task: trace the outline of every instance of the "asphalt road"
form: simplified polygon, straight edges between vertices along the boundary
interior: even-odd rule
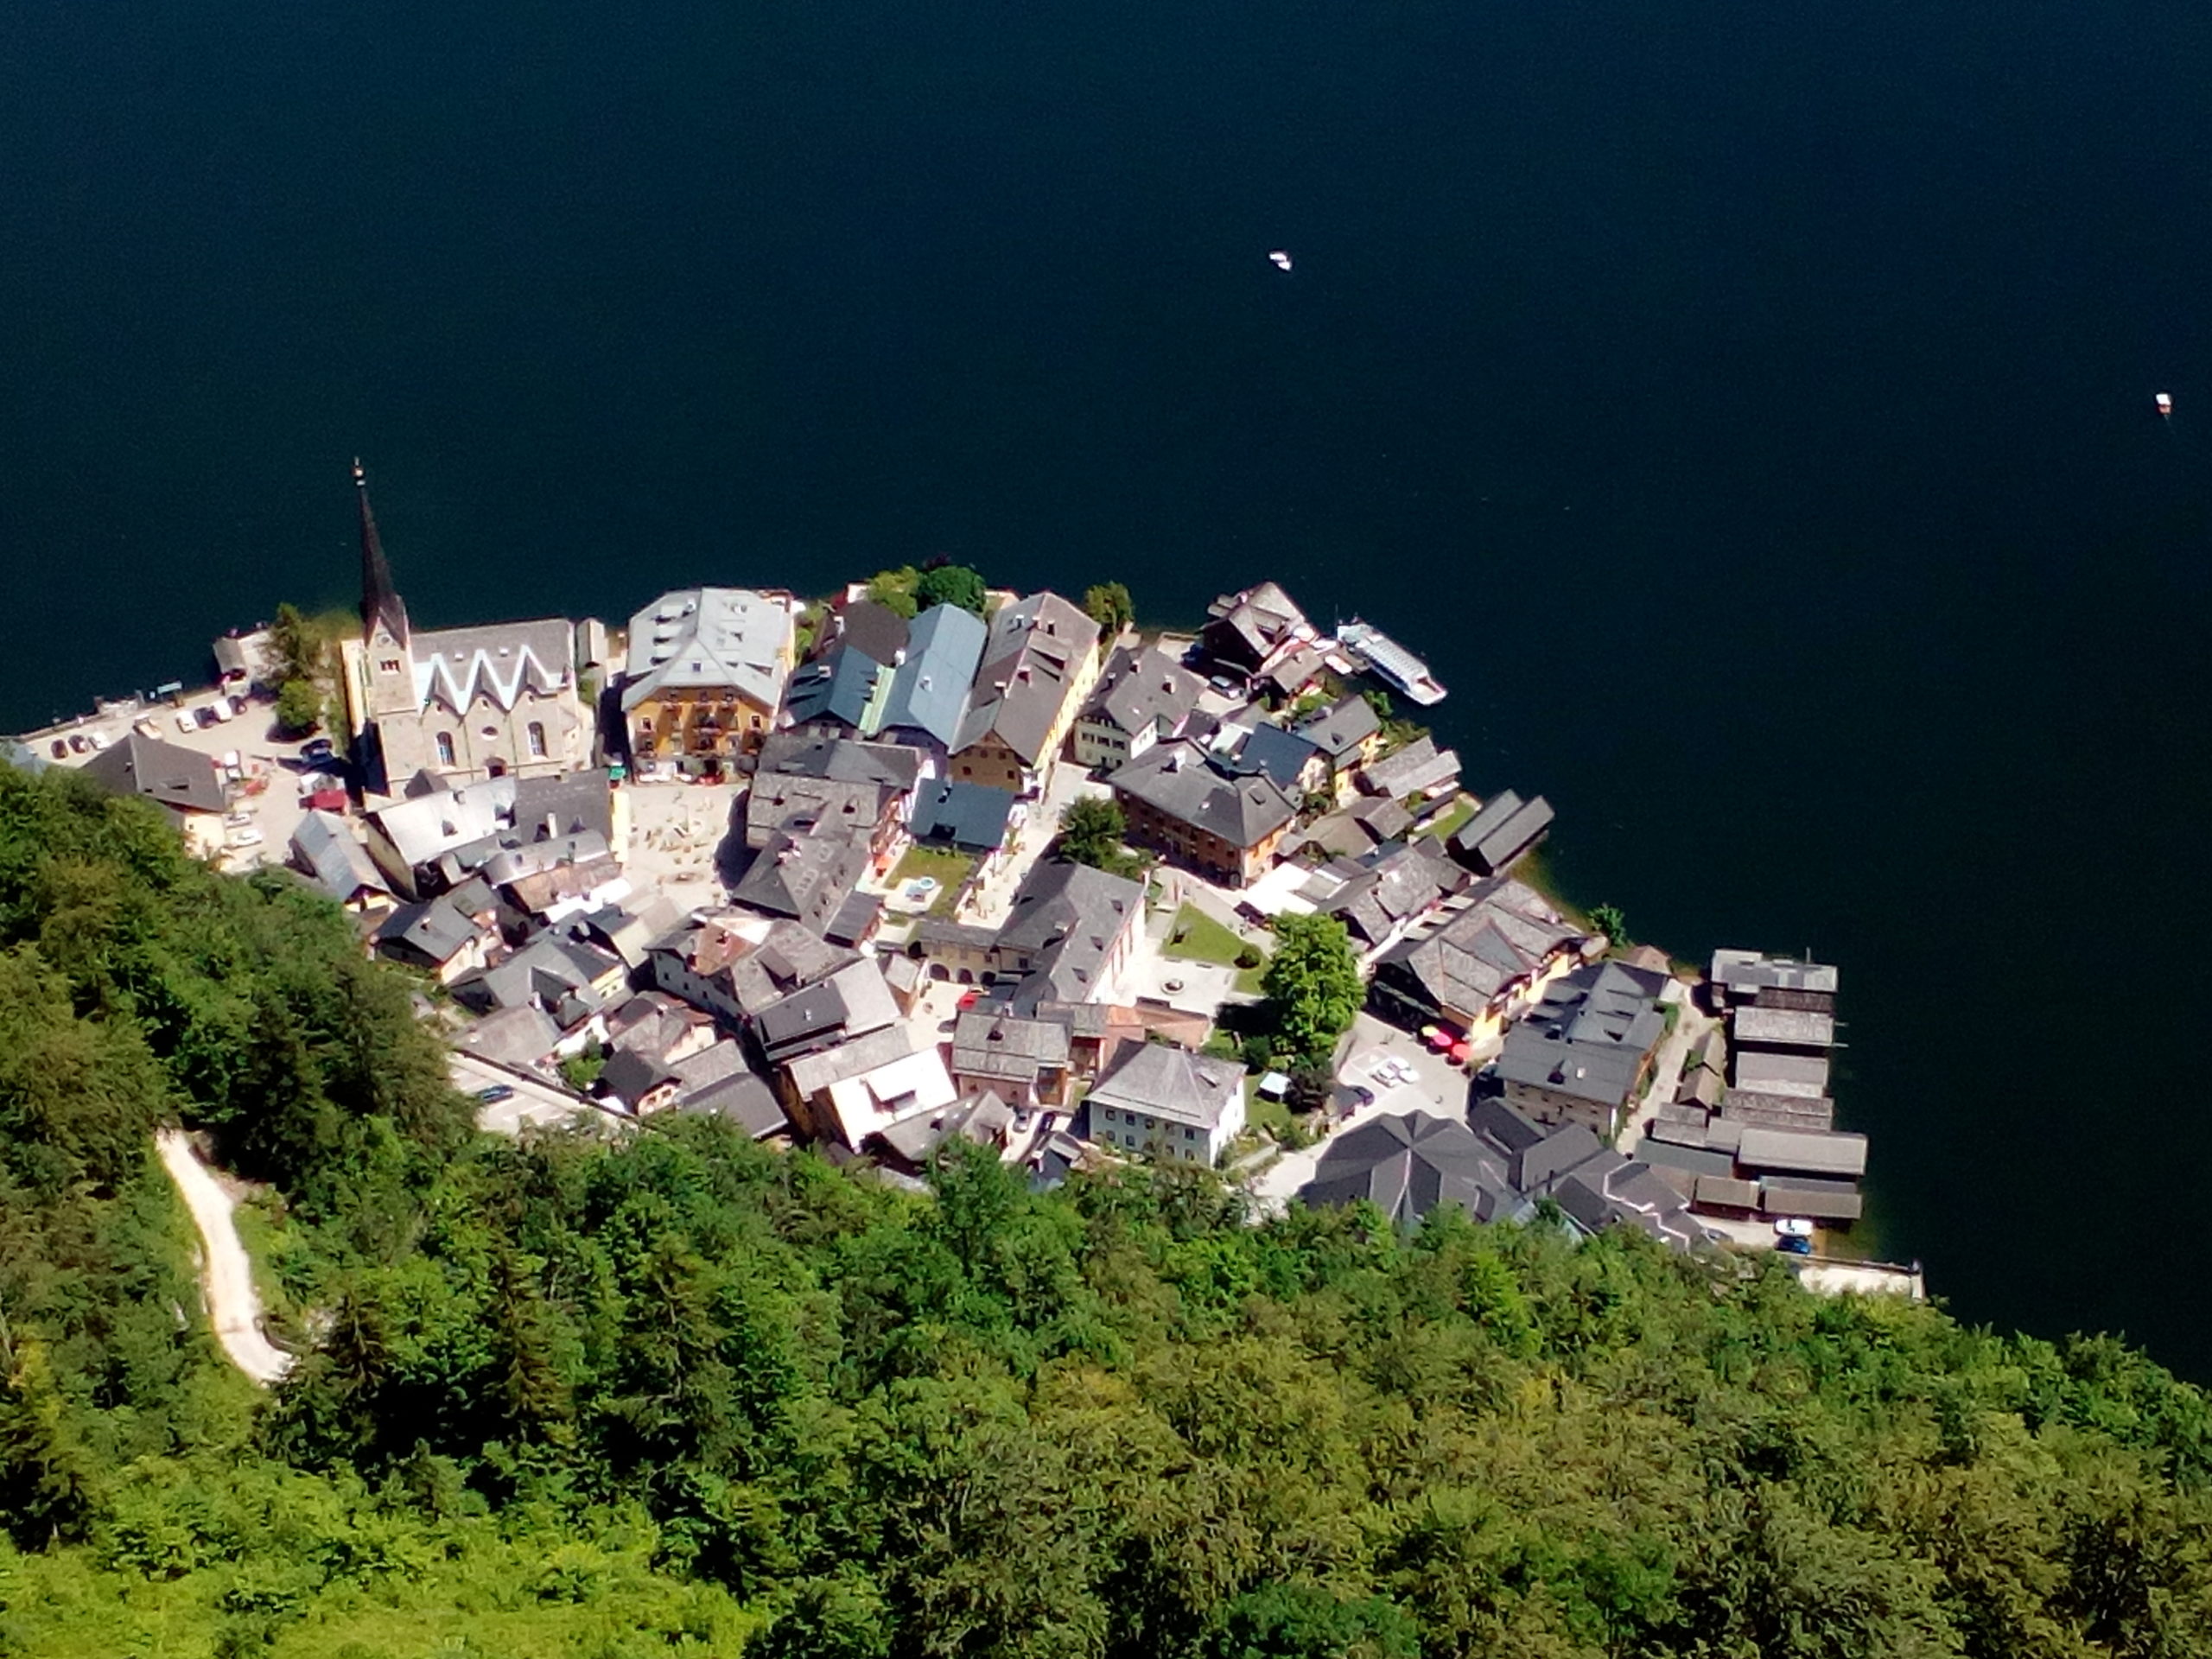
[[[493,1086],[505,1086],[516,1090],[512,1097],[480,1107],[478,1126],[486,1132],[514,1136],[525,1126],[563,1125],[582,1112],[598,1115],[598,1109],[557,1089],[525,1079],[458,1052],[451,1055],[449,1074],[455,1088],[472,1096]]]

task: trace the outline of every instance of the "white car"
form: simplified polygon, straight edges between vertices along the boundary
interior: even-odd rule
[[[229,843],[235,847],[249,847],[259,845],[264,841],[264,834],[258,828],[249,825],[232,829],[227,837]]]
[[[196,732],[200,728],[193,714],[188,711],[180,711],[175,717],[175,723],[180,732],[189,734]]]
[[[1787,1217],[1776,1220],[1773,1224],[1776,1234],[1780,1236],[1807,1238],[1813,1236],[1815,1230],[1814,1223],[1808,1219],[1799,1217]]]

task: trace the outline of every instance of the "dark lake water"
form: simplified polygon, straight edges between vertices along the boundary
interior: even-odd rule
[[[2197,1241],[2212,1007],[2186,988],[2212,907],[2203,866],[2212,558],[2212,22],[2198,0],[1775,7],[1570,3],[663,4],[642,17],[580,5],[22,3],[0,29],[0,529],[10,729],[196,668],[213,633],[294,600],[343,601],[353,571],[347,461],[365,456],[403,591],[424,621],[556,612],[620,616],[665,587],[702,579],[811,587],[944,552],[1014,584],[1127,579],[1147,617],[1189,620],[1217,590],[1274,574],[1322,619],[1357,610],[1425,653],[1453,691],[1439,720],[1475,784],[1550,794],[1560,880],[1683,957],[1726,943],[1814,950],[1845,969],[1845,1120],[1872,1133],[1882,1237],[1966,1318],[2043,1332],[2119,1328],[2190,1375],[2212,1380],[2212,1332],[2165,1258]]]

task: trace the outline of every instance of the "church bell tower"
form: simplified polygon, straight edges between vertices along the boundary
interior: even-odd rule
[[[420,707],[411,654],[410,626],[405,608],[395,588],[379,537],[367,493],[365,469],[357,457],[352,469],[358,499],[361,542],[363,646],[361,677],[366,715],[372,721],[396,715],[416,713]]]

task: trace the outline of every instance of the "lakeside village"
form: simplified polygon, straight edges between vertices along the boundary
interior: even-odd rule
[[[1370,675],[1422,705],[1445,695],[1417,659],[1370,627],[1320,632],[1273,582],[1218,598],[1196,636],[1138,634],[1124,589],[1094,589],[1086,609],[1053,593],[997,594],[962,568],[888,573],[815,604],[779,590],[695,587],[655,598],[626,627],[554,619],[430,631],[410,623],[358,471],[362,623],[335,644],[329,733],[280,743],[278,652],[268,630],[216,641],[213,692],[168,686],[12,742],[17,765],[73,766],[101,787],[156,802],[199,853],[234,871],[281,864],[358,915],[365,949],[422,972],[424,1010],[448,1032],[455,1085],[480,1097],[486,1128],[701,1112],[909,1183],[950,1136],[993,1147],[1042,1186],[1122,1159],[1206,1164],[1247,1183],[1263,1207],[1370,1200],[1402,1225],[1447,1202],[1485,1220],[1544,1216],[1583,1232],[1630,1225],[1675,1248],[1782,1249],[1817,1288],[1922,1292],[1920,1272],[1851,1261],[1867,1141],[1834,1127],[1835,969],[1745,950],[1720,950],[1702,978],[1649,946],[1623,948],[1523,880],[1553,815],[1543,797],[1463,792],[1457,755],[1351,683]],[[1302,1054],[1268,1029],[1268,963],[1276,950],[1357,960],[1358,979]]]

